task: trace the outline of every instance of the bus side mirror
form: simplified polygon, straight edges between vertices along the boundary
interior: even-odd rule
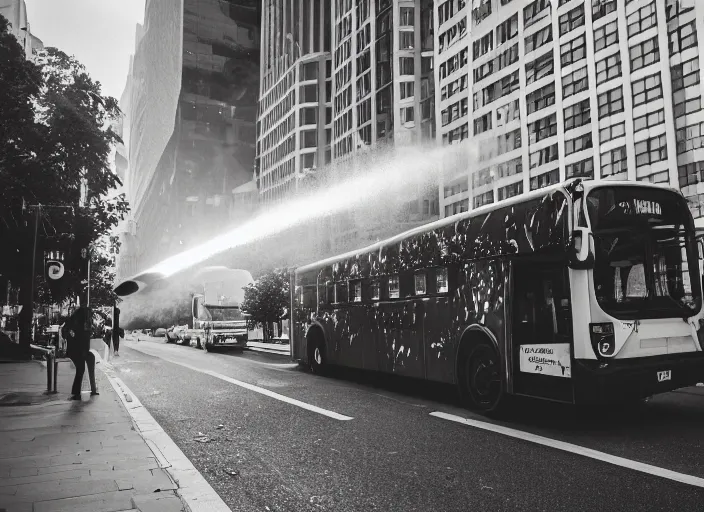
[[[595,257],[594,241],[593,236],[589,229],[584,227],[581,227],[574,230],[571,236],[569,250],[569,266],[576,270],[584,270],[593,269]]]

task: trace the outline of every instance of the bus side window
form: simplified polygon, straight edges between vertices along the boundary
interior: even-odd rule
[[[350,283],[350,302],[361,303],[362,301],[362,280],[356,280],[351,282]]]
[[[436,276],[436,293],[446,293],[449,291],[448,272],[448,268],[437,268],[435,276]]]
[[[400,287],[399,274],[390,275],[388,279],[388,298],[395,299],[400,297]]]
[[[333,304],[335,301],[335,286],[333,282],[331,281],[327,281],[326,284],[326,303],[329,304]]]
[[[379,280],[373,280],[370,285],[370,297],[372,301],[379,300],[380,300],[380,293],[381,289]]]
[[[418,273],[414,275],[414,295],[424,295],[427,293],[426,280],[426,273]]]
[[[335,303],[339,304],[348,302],[348,298],[347,294],[348,290],[347,281],[342,281],[335,284]]]

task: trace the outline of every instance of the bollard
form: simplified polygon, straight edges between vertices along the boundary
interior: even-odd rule
[[[54,359],[54,364],[53,385],[53,393],[57,393],[58,392],[57,385],[58,365],[58,360],[55,356]]]
[[[47,392],[50,393],[52,392],[53,374],[55,369],[54,362],[54,356],[53,352],[46,352],[47,364]]]

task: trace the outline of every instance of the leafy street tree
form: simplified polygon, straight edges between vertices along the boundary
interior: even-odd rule
[[[263,328],[265,342],[273,338],[273,322],[279,322],[286,317],[289,305],[289,282],[287,269],[277,269],[261,276],[256,282],[245,287],[244,301],[241,305],[241,309],[250,316],[251,328],[260,324]]]
[[[121,114],[114,98],[102,96],[100,83],[92,80],[81,63],[55,48],[48,48],[38,53],[34,62],[28,61],[22,48],[8,30],[8,21],[0,15],[0,152],[0,286],[6,287],[9,279],[15,289],[19,284],[20,300],[24,306],[21,317],[21,337],[26,343],[31,319],[33,298],[31,292],[33,288],[41,295],[44,251],[62,251],[66,256],[66,270],[64,286],[53,288],[50,293],[52,302],[59,303],[82,292],[85,279],[85,261],[80,258],[80,251],[96,244],[91,283],[99,297],[108,285],[110,260],[100,248],[103,239],[129,209],[124,194],[105,199],[120,183],[109,162],[110,151],[119,138],[109,124]],[[35,276],[31,273],[35,231],[37,240]],[[31,286],[33,277],[38,286]]]

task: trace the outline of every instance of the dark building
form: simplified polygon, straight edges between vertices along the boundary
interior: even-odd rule
[[[144,26],[138,26],[135,51],[125,92],[121,104],[126,116],[125,138],[129,160],[126,183],[132,210],[124,235],[119,274],[125,275],[148,268],[166,257],[193,246],[241,220],[241,209],[235,208],[233,190],[252,180],[255,154],[257,102],[259,91],[259,59],[261,4],[260,0],[186,0],[181,4],[167,0],[147,0]]]

